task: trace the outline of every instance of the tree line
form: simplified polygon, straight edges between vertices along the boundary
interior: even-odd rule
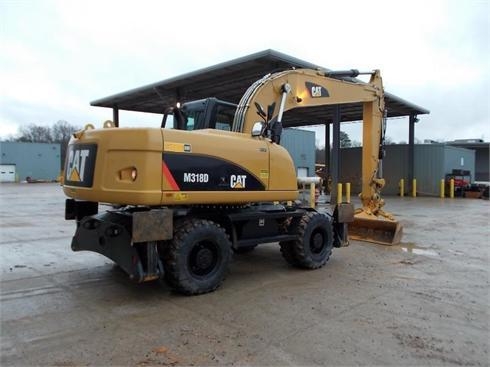
[[[18,133],[14,136],[10,137],[5,141],[16,142],[45,143],[51,143],[60,144],[60,167],[63,168],[65,159],[67,146],[71,136],[75,132],[81,130],[81,127],[73,125],[64,120],[59,120],[52,126],[43,126],[34,124],[24,125],[19,128]]]

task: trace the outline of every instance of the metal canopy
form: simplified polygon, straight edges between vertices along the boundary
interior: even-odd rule
[[[121,110],[158,113],[163,113],[166,108],[179,102],[183,102],[210,97],[215,97],[229,102],[238,103],[244,93],[251,84],[268,73],[294,68],[327,69],[282,53],[270,49],[192,72],[104,98],[91,102],[92,106],[106,107]],[[283,122],[285,127],[313,125],[329,123],[333,121],[334,106],[320,106],[288,111],[284,116]],[[385,101],[388,111],[388,117],[414,116],[421,114],[429,114],[428,110],[406,101],[392,94],[385,92]],[[362,120],[362,103],[343,104],[341,110],[341,121],[357,121]]]

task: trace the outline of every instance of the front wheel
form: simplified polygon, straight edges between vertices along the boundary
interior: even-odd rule
[[[174,231],[174,237],[172,241],[167,242],[163,250],[163,257],[165,272],[165,281],[178,292],[190,295],[200,294],[210,292],[219,287],[224,279],[231,256],[231,244],[224,229],[212,221],[201,219],[188,219],[177,225]]]
[[[316,269],[324,266],[330,257],[333,246],[332,226],[330,220],[324,215],[317,212],[307,212],[299,219],[292,220],[290,230],[298,234],[298,239],[291,241],[281,242],[281,253],[288,263],[294,266],[309,269]]]

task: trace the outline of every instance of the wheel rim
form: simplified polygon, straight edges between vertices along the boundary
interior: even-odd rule
[[[324,250],[325,246],[325,234],[322,230],[318,229],[316,229],[312,234],[310,238],[310,247],[311,253],[317,255],[321,253]]]
[[[217,246],[214,242],[210,241],[202,241],[195,244],[190,253],[188,259],[188,264],[192,275],[199,277],[203,277],[209,275],[216,269],[218,264],[220,260],[219,251]]]

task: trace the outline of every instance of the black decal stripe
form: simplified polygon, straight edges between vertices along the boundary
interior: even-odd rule
[[[209,156],[185,153],[163,152],[163,159],[180,189],[184,191],[231,191],[235,190],[246,191],[256,191],[265,190],[265,185],[253,174],[244,168],[225,159]],[[236,176],[246,176],[244,188],[232,188],[230,180],[233,175]],[[199,181],[206,175],[206,182]],[[185,174],[192,174],[187,176],[187,180],[185,180]],[[195,182],[188,182],[193,180]]]

